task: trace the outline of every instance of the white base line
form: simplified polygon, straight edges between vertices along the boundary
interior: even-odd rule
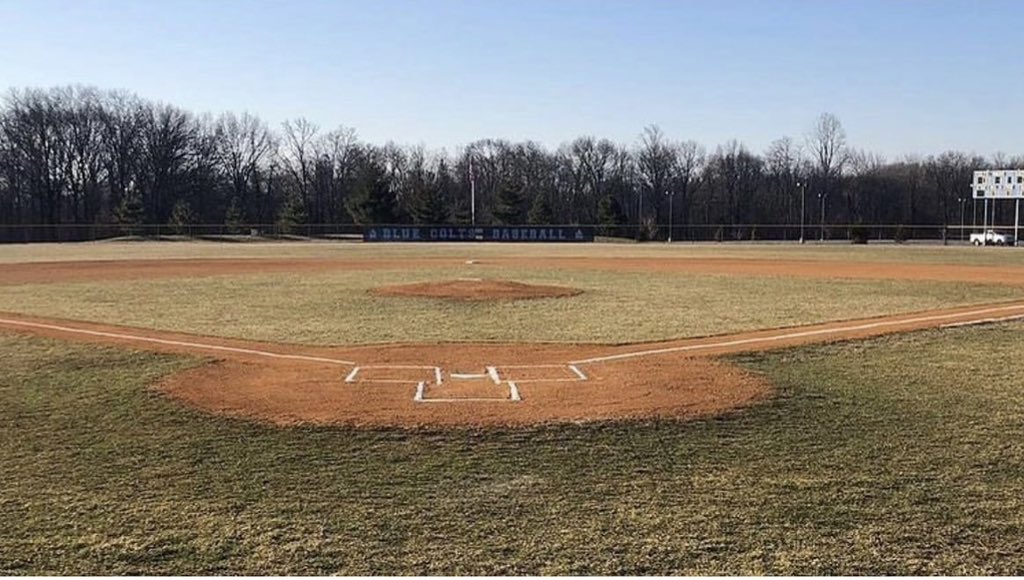
[[[503,368],[562,368],[568,365],[562,364],[534,364],[512,365],[503,364],[496,366]]]
[[[416,400],[416,402],[423,403],[459,403],[468,402],[477,403],[481,402],[498,403],[507,403],[516,402],[509,398],[446,398],[434,398],[426,399],[422,399]]]
[[[0,319],[0,324],[59,331],[68,333],[159,344],[173,346],[250,355],[279,359],[296,360],[349,366],[356,364],[355,362],[328,358],[299,355],[290,355],[250,349],[162,339],[133,335],[89,330],[48,324],[35,323],[5,319]]]
[[[926,316],[908,319],[883,321],[836,328],[797,332],[774,336],[733,340],[716,343],[702,344],[635,352],[593,358],[569,362],[574,365],[612,361],[661,354],[715,349],[724,347],[751,344],[776,342],[788,339],[841,333],[845,332],[872,329],[934,321],[1013,310],[1024,310],[1024,304],[1011,306],[988,308],[975,311],[940,315]]]
[[[953,323],[942,325],[941,329],[955,328],[974,325],[978,325],[995,323],[1018,320],[1024,319],[1024,315],[1013,315],[999,318],[989,318],[973,321]]]
[[[370,380],[365,379],[358,381],[358,384],[401,384],[408,385],[416,381],[411,380],[403,379],[390,379]]]
[[[439,368],[434,366],[428,365],[363,365],[359,368],[366,369],[437,369]]]

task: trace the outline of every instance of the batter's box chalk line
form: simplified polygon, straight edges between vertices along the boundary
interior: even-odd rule
[[[417,384],[416,391],[413,400],[417,403],[498,403],[521,402],[522,398],[518,387],[514,381],[505,382],[509,390],[509,397],[469,397],[453,398],[449,397],[431,398],[426,396],[427,385],[425,381]]]
[[[428,371],[433,374],[436,384],[443,384],[443,371],[440,367],[425,365],[362,365],[360,366],[355,366],[345,378],[346,383],[396,384],[406,384],[415,383],[417,379],[399,378],[366,378],[367,372],[380,371]]]
[[[359,365],[354,367],[343,380],[347,384],[395,384],[416,385],[413,400],[419,403],[498,402],[519,402],[523,400],[519,385],[523,383],[560,382],[576,382],[589,380],[588,376],[575,364],[546,364],[532,365],[517,364],[513,365],[486,365],[483,372],[450,372],[438,366],[430,365]],[[428,392],[431,385],[439,386],[446,383],[446,376],[448,381],[479,380],[489,380],[498,386],[505,385],[508,389],[508,396],[498,397],[446,397],[430,398]],[[516,379],[511,377],[518,370],[535,371],[539,369],[561,369],[562,373],[552,372],[552,376]],[[406,378],[397,378],[399,374],[419,371],[431,375],[432,380]]]
[[[499,372],[503,369],[510,371],[517,369],[529,370],[540,369],[563,369],[564,371],[561,376],[525,378],[514,379],[518,383],[533,383],[542,382],[546,383],[555,382],[577,382],[589,380],[589,377],[575,364],[541,364],[537,365],[499,365],[487,368],[494,369],[497,376],[508,376],[516,373],[508,372],[503,373]]]

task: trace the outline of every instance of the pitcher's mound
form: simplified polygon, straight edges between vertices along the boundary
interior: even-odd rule
[[[372,290],[373,294],[381,296],[438,298],[465,301],[510,300],[567,297],[581,294],[581,290],[567,287],[525,284],[519,282],[500,280],[465,279],[437,281],[380,287]]]

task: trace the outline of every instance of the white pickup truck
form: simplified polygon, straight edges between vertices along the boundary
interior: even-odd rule
[[[976,246],[987,245],[1011,245],[1014,243],[1014,239],[1012,235],[1000,234],[993,230],[988,230],[984,233],[970,234],[970,242]]]

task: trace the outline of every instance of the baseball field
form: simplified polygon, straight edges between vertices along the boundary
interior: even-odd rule
[[[1024,253],[1018,249],[922,246],[386,244],[332,243],[104,242],[0,248],[0,574],[1019,574],[1024,572],[1024,333]]]

